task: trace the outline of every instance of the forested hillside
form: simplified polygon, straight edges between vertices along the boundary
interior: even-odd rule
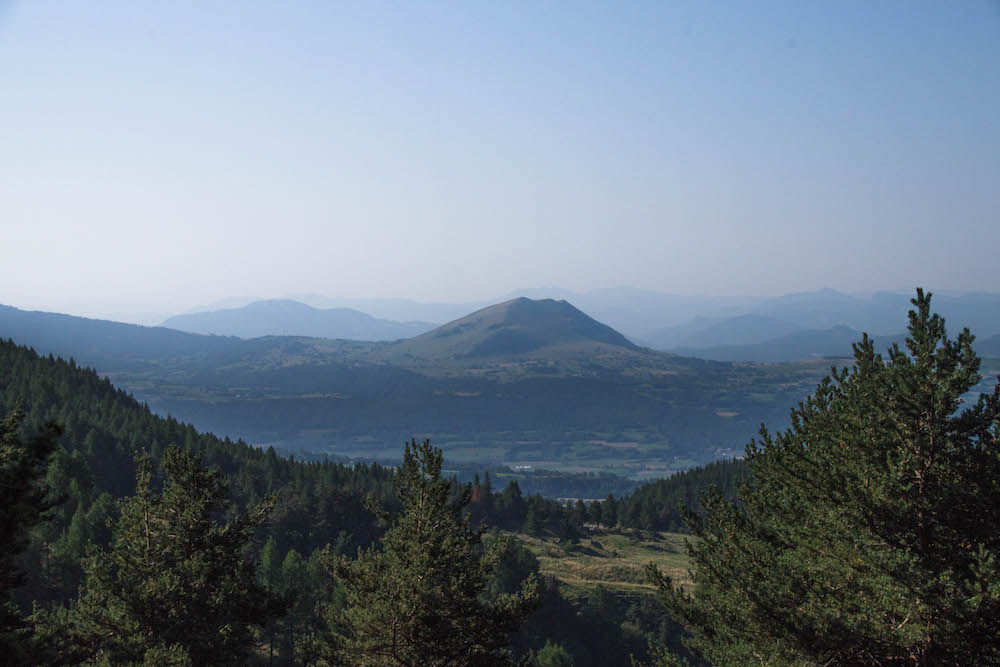
[[[263,503],[274,503],[248,545],[263,581],[280,595],[292,595],[297,601],[287,616],[270,624],[275,636],[259,640],[288,660],[303,665],[322,653],[325,620],[315,610],[338,595],[321,561],[325,547],[332,554],[349,554],[373,544],[385,531],[370,508],[370,500],[392,512],[396,506],[393,469],[374,464],[349,465],[325,461],[296,461],[240,442],[201,433],[189,425],[152,414],[148,408],[92,370],[0,340],[0,414],[23,411],[22,429],[27,436],[51,421],[61,431],[44,479],[57,504],[30,534],[30,544],[22,562],[28,578],[16,590],[16,602],[25,614],[35,603],[43,608],[72,603],[85,578],[87,548],[108,549],[123,507],[142,489],[135,484],[144,452],[149,455],[152,490],[160,488],[166,475],[161,459],[172,443],[219,473],[229,504],[224,516],[233,518]],[[648,509],[611,496],[603,502],[561,504],[537,495],[523,495],[515,480],[496,490],[488,473],[452,490],[467,494],[468,504],[462,515],[473,523],[560,540],[569,553],[584,532],[679,525],[670,518],[677,507],[650,522]],[[627,648],[639,656],[646,651],[646,636],[667,640],[660,615],[637,626],[627,624],[629,609],[642,601],[602,597],[571,602],[562,597],[557,581],[540,579],[543,604],[513,640],[521,653],[542,648],[553,637],[574,654],[581,665],[622,662]],[[501,561],[505,564],[491,575],[495,590],[506,589],[538,569],[537,560],[514,543]],[[689,496],[693,473],[678,479],[684,491],[660,491],[669,503]],[[594,623],[598,624],[613,641],[595,641]],[[704,480],[722,480],[712,471]]]
[[[228,480],[232,497],[238,506],[249,506],[272,493],[281,492],[269,522],[269,531],[284,551],[292,547],[306,553],[342,535],[350,543],[366,544],[378,534],[373,517],[362,507],[365,494],[386,495],[391,487],[391,471],[376,464],[301,463],[278,456],[273,450],[259,450],[246,444],[198,432],[190,425],[151,414],[148,408],[89,369],[78,368],[74,362],[40,356],[6,340],[0,343],[0,409],[4,414],[18,408],[24,411],[29,430],[51,420],[61,427],[60,444],[49,467],[48,480],[57,493],[67,496],[39,535],[36,556],[51,548],[53,557],[40,560],[36,579],[26,594],[37,599],[60,599],[75,590],[77,567],[89,537],[103,535],[103,523],[115,514],[112,500],[135,493],[135,457],[144,450],[156,461],[170,443],[201,455],[206,465],[218,467]]]

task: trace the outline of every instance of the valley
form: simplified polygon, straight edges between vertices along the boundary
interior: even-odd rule
[[[198,428],[286,452],[385,461],[396,460],[400,444],[410,437],[429,438],[444,449],[450,461],[576,472],[605,471],[638,480],[661,476],[718,458],[736,456],[761,422],[784,424],[788,407],[811,391],[829,362],[770,364],[712,362],[644,349],[564,301],[518,299],[481,310],[414,338],[393,342],[369,342],[271,335],[247,340],[6,309],[0,310],[0,332],[15,341],[94,367],[159,413],[191,422]]]
[[[747,355],[747,349],[792,349],[811,332],[795,331],[782,340],[726,349],[751,360],[710,361],[696,357],[700,350],[688,349],[685,356],[644,348],[565,301],[519,297],[472,313],[414,337],[393,341],[365,341],[298,336],[263,336],[255,338],[198,334],[0,307],[0,335],[94,368],[156,411],[191,423],[200,429],[300,456],[395,462],[401,443],[412,437],[432,439],[456,466],[504,466],[533,474],[546,469],[563,473],[612,473],[634,482],[661,477],[714,460],[738,456],[763,421],[773,430],[785,427],[789,408],[810,393],[831,365],[848,361],[825,358],[779,363],[768,362],[769,354]],[[990,391],[999,365],[988,358],[978,391]],[[841,326],[837,345],[848,348],[861,334]],[[724,332],[715,324],[714,342],[736,339],[740,331]],[[876,344],[883,349],[900,337],[876,337]],[[761,329],[768,320],[738,319]],[[996,339],[985,339],[984,348],[990,350]]]

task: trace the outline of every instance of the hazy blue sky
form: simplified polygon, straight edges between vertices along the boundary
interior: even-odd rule
[[[519,3],[151,2],[101,0],[97,2],[19,2],[0,4],[0,303],[86,314],[180,310],[233,295],[275,296],[297,292],[457,301],[493,297],[521,287],[557,285],[576,290],[627,285],[678,293],[773,294],[830,286],[847,292],[883,288],[1000,289],[1000,12],[992,2],[529,2]]]

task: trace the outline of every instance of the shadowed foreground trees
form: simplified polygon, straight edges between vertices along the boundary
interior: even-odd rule
[[[118,577],[112,545],[121,511],[136,501],[136,459],[144,452],[149,456],[151,515],[162,497],[164,459],[169,443],[179,443],[184,453],[198,454],[231,501],[208,513],[218,526],[275,493],[280,496],[253,546],[259,553],[268,537],[273,539],[257,583],[292,601],[290,611],[256,637],[258,658],[276,664],[321,664],[328,655],[329,626],[319,608],[343,608],[343,588],[329,576],[321,553],[328,542],[332,553],[353,553],[376,542],[385,531],[366,508],[365,497],[390,498],[395,486],[396,470],[378,465],[293,460],[240,443],[220,439],[172,419],[161,418],[92,370],[0,339],[0,415],[24,406],[19,450],[52,419],[62,430],[46,473],[42,464],[7,468],[5,493],[30,480],[31,500],[3,502],[4,521],[45,520],[18,534],[30,540],[19,556],[10,556],[26,543],[8,535],[0,542],[0,557],[29,576],[13,593],[18,605],[16,627],[4,640],[35,651],[54,642],[50,664],[109,663],[183,664],[193,660],[184,641],[203,643],[212,633],[185,633],[180,643],[163,644],[173,623],[151,624],[133,640],[126,627],[152,603],[141,593],[158,572],[185,583],[195,578],[170,573],[179,566],[175,560],[150,554],[149,580],[130,590],[129,577]],[[563,646],[579,665],[617,664],[628,641],[628,651],[640,651],[644,641],[628,629],[620,612],[611,624],[589,612],[580,614],[580,601],[563,597],[554,579],[539,575],[537,561],[512,541],[498,569],[493,570],[482,599],[495,601],[501,593],[518,594],[522,581],[535,573],[544,603],[510,640],[514,654],[524,657],[543,648],[547,637]],[[531,510],[545,535],[563,535],[567,517],[563,503],[523,492],[514,480],[500,493],[492,493],[492,479],[472,486],[471,524],[517,531]],[[198,618],[206,610],[201,592],[187,599],[179,589],[164,592],[164,603],[178,619]],[[84,566],[90,556],[101,561],[98,570],[110,573],[105,581],[85,584]],[[47,657],[10,651],[0,654],[10,664],[43,664]],[[601,503],[574,508],[573,519],[579,529],[589,511],[600,511]],[[643,633],[658,633],[659,621],[645,623],[656,614],[642,613]],[[235,602],[233,627],[240,631],[245,606]],[[99,606],[96,599],[110,600],[90,618],[81,605]],[[107,633],[96,637],[89,621],[108,623]],[[84,598],[72,615],[81,622],[71,624],[68,611],[81,591]],[[41,477],[58,504],[47,509]],[[486,535],[473,552],[492,548],[492,536]],[[32,630],[40,631],[40,642],[33,641]],[[10,600],[9,582],[2,592]],[[635,613],[627,625],[635,628]],[[36,463],[46,456],[35,452]]]
[[[29,530],[42,520],[45,512],[53,506],[54,501],[45,482],[45,476],[50,456],[55,450],[59,431],[53,424],[43,428],[39,434],[28,439],[22,436],[23,413],[16,410],[0,420],[0,654],[7,661],[29,663],[32,637],[30,628],[17,608],[14,598],[14,590],[27,579],[20,558],[29,544]]]
[[[162,459],[166,476],[161,494],[153,489],[150,459],[140,458],[137,475],[137,495],[124,501],[109,552],[92,554],[84,563],[85,582],[79,597],[67,613],[55,613],[49,631],[54,640],[63,640],[61,659],[67,662],[107,662],[111,664],[187,664],[202,665],[245,664],[255,645],[254,631],[283,611],[281,603],[257,582],[255,566],[246,552],[254,531],[266,517],[274,501],[268,500],[222,524],[217,520],[231,508],[220,473],[203,468],[200,459],[171,446]]]
[[[538,605],[537,583],[532,577],[515,593],[486,596],[489,577],[508,548],[505,539],[497,539],[484,548],[481,531],[470,529],[461,513],[470,500],[467,488],[455,498],[453,485],[441,477],[442,451],[425,442],[419,445],[414,441],[406,447],[395,488],[402,510],[382,539],[382,549],[361,551],[353,562],[340,557],[330,560],[333,575],[344,584],[348,607],[331,615],[331,625],[339,630],[338,657],[348,664],[361,665],[481,666],[510,664],[509,637]]]
[[[699,539],[689,547],[694,561],[695,595],[687,595],[651,568],[666,607],[692,633],[687,643],[695,653],[719,665],[768,664],[825,665],[1000,665],[1000,402],[997,391],[960,411],[963,395],[979,382],[979,361],[971,347],[973,338],[966,329],[954,341],[947,338],[943,320],[930,312],[930,295],[918,290],[910,320],[906,351],[895,346],[884,361],[867,336],[855,346],[855,367],[832,373],[792,415],[792,428],[773,437],[765,431],[746,450],[753,481],[739,492],[743,510],[716,495],[705,498],[706,516],[688,515],[692,531]]]

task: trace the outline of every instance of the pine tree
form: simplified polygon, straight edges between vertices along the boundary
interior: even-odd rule
[[[261,585],[247,550],[255,528],[265,519],[273,501],[268,501],[222,524],[215,519],[231,509],[220,474],[202,467],[200,457],[188,455],[173,447],[167,450],[162,461],[166,476],[161,494],[153,491],[151,462],[145,457],[138,460],[137,495],[123,502],[121,517],[114,528],[111,549],[91,556],[84,564],[85,584],[69,613],[52,618],[57,625],[61,621],[81,660],[127,664],[168,660],[180,664],[243,664],[255,645],[253,631],[281,612],[281,603]]]
[[[57,447],[58,429],[52,425],[44,427],[37,436],[26,438],[22,436],[23,413],[16,410],[0,421],[0,650],[5,659],[14,662],[28,662],[31,633],[15,603],[14,592],[27,579],[20,560],[29,543],[29,531],[43,519],[45,512],[54,505],[55,499],[51,497],[45,479],[48,460]]]
[[[521,532],[533,536],[541,536],[543,532],[542,524],[538,516],[537,504],[529,502],[527,512],[523,523],[521,527]]]
[[[260,552],[258,571],[258,578],[261,585],[277,593],[281,593],[281,570],[282,560],[278,546],[273,536],[269,536]]]
[[[273,536],[269,536],[260,553],[257,574],[259,584],[276,597],[285,595],[281,571],[282,563],[279,549]],[[273,664],[277,638],[279,619],[271,619],[265,626],[263,634],[266,639],[269,659],[269,664]]]
[[[705,498],[706,516],[688,515],[689,526],[699,539],[689,546],[694,565],[695,595],[685,594],[651,568],[666,607],[692,633],[687,645],[698,655],[718,664],[876,665],[984,665],[1000,663],[1000,393],[980,396],[976,403],[965,405],[962,397],[981,380],[969,330],[950,340],[941,317],[930,313],[930,295],[917,290],[905,351],[894,345],[885,361],[867,336],[855,346],[854,368],[834,371],[792,414],[791,429],[772,437],[763,427],[760,438],[746,448],[752,478],[739,492],[741,507],[716,495]]]
[[[482,531],[472,531],[461,515],[470,498],[467,488],[455,498],[453,484],[441,477],[442,452],[427,441],[419,445],[414,441],[405,447],[404,460],[395,480],[396,494],[402,509],[382,539],[382,550],[359,551],[357,560],[331,559],[332,574],[344,585],[348,604],[346,610],[331,619],[331,626],[344,628],[339,647],[341,658],[351,665],[419,665],[423,666],[498,665],[510,663],[508,639],[537,604],[536,582],[532,579],[524,583],[516,594],[499,594],[491,600],[484,599],[489,577],[508,548],[503,538],[482,546]],[[382,510],[378,511],[385,521],[391,520]]]
[[[610,492],[601,506],[601,523],[604,528],[610,530],[614,530],[619,520],[618,511],[618,501]]]
[[[538,652],[536,658],[536,662],[539,667],[573,667],[574,661],[571,655],[559,644],[546,640],[545,644]]]

